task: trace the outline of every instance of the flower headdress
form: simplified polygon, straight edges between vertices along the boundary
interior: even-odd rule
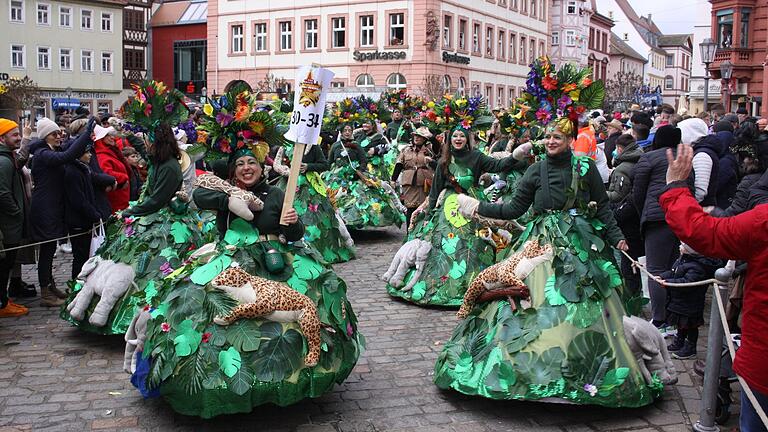
[[[126,122],[124,128],[134,132],[146,132],[150,135],[150,139],[158,125],[163,121],[171,126],[175,126],[186,119],[190,112],[183,100],[184,96],[178,89],[169,89],[162,81],[148,80],[141,83],[131,85],[134,93],[121,108],[121,116]]]
[[[383,103],[375,101],[369,97],[361,95],[354,98],[345,98],[344,100],[336,102],[331,109],[326,110],[326,115],[323,121],[324,129],[329,130],[335,130],[347,123],[359,123],[365,120],[376,120],[389,121],[389,112]]]
[[[245,147],[249,147],[259,161],[263,162],[271,146],[284,144],[284,138],[277,132],[275,123],[268,111],[254,110],[255,97],[243,86],[234,86],[229,92],[217,98],[213,98],[204,105],[202,121],[198,128],[197,149],[205,150],[207,159],[217,159],[228,156],[234,152]]]
[[[381,98],[386,104],[388,109],[391,111],[397,110],[401,111],[404,116],[409,117],[415,112],[421,111],[424,104],[424,102],[421,97],[408,95],[405,90],[390,90],[390,91],[382,93]]]
[[[421,117],[423,124],[432,130],[445,131],[449,131],[460,125],[465,129],[483,129],[489,127],[493,121],[493,116],[488,110],[487,104],[481,96],[467,98],[463,96],[447,94],[438,101],[431,101],[426,104]]]

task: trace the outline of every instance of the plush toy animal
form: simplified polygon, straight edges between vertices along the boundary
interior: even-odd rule
[[[195,187],[201,187],[207,189],[226,193],[229,196],[228,205],[229,210],[236,215],[246,220],[250,221],[254,219],[253,211],[260,211],[263,207],[263,202],[251,192],[239,188],[218,177],[213,174],[206,173],[197,177],[195,181]]]
[[[138,353],[143,351],[146,338],[146,333],[147,325],[151,317],[149,310],[142,309],[133,318],[125,335],[126,344],[124,358],[124,371],[132,375],[136,370],[137,358]]]
[[[132,266],[124,263],[117,263],[111,260],[105,260],[98,256],[94,256],[85,263],[77,279],[82,285],[81,289],[67,308],[71,316],[78,321],[82,321],[94,294],[98,295],[100,299],[88,321],[95,326],[100,327],[105,325],[112,309],[117,302],[128,290],[133,283],[135,272]]]
[[[354,242],[338,209],[335,209],[335,216],[337,220],[339,227],[339,232],[342,238],[345,242],[346,247],[350,248],[350,249],[354,248],[355,243]]]
[[[651,384],[653,374],[656,374],[663,384],[668,385],[675,384],[678,380],[675,368],[668,351],[665,340],[657,328],[651,323],[642,318],[633,316],[623,316],[624,335],[629,347],[636,359],[646,383]]]
[[[403,205],[397,193],[392,186],[385,182],[381,182],[381,186],[385,191],[391,198],[394,205],[400,212],[405,213],[407,212],[407,208]]]
[[[407,291],[411,290],[420,277],[432,247],[432,243],[418,239],[414,239],[403,244],[394,257],[386,273],[382,276],[382,280],[395,287],[402,285],[403,281],[409,270],[414,266],[416,270],[408,283],[401,291]]]
[[[239,267],[229,267],[213,279],[211,283],[213,287],[224,291],[239,303],[229,314],[213,318],[217,325],[228,325],[239,319],[263,318],[271,321],[284,322],[298,322],[308,343],[308,353],[305,358],[305,364],[309,367],[317,365],[320,356],[321,342],[320,330],[321,325],[316,306],[308,297],[292,289],[286,284],[250,275]]]
[[[471,283],[464,297],[463,303],[456,315],[460,319],[466,318],[474,306],[477,299],[486,291],[490,292],[512,287],[517,288],[526,288],[523,281],[533,270],[536,266],[553,259],[553,251],[551,245],[540,246],[537,240],[532,240],[525,243],[521,251],[500,262],[481,271]]]

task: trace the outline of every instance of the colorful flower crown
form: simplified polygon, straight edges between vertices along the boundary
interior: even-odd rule
[[[344,100],[336,102],[331,109],[326,110],[326,115],[323,121],[325,130],[336,130],[343,125],[347,123],[359,123],[365,120],[374,120],[389,121],[390,114],[384,103],[378,102],[367,96],[360,95],[354,98],[345,98]]]
[[[408,95],[405,90],[392,90],[382,93],[381,98],[386,104],[390,111],[399,110],[404,116],[409,117],[415,112],[421,111],[423,106],[425,105],[425,101],[421,97]]]
[[[446,94],[440,100],[427,102],[423,109],[421,119],[423,124],[433,131],[449,131],[460,125],[465,129],[484,129],[490,127],[493,121],[493,115],[489,112],[486,101],[480,96],[467,98],[462,96]]]
[[[148,80],[138,84],[131,84],[134,93],[121,108],[121,116],[128,124],[125,128],[135,132],[145,132],[154,133],[155,128],[163,121],[173,127],[188,118],[189,110],[183,100],[184,96],[178,89],[169,89],[162,81]]]

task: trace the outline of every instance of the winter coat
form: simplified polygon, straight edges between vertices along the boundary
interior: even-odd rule
[[[22,174],[21,169],[15,160],[12,149],[0,143],[0,231],[3,235],[3,241],[7,244],[16,244],[21,242],[26,233],[26,219],[28,215]]]
[[[746,174],[739,183],[730,205],[726,208],[715,207],[710,214],[716,217],[725,217],[734,216],[744,212],[750,209],[749,203],[750,199],[750,192],[753,185],[760,179],[763,174],[761,173]]]
[[[131,172],[127,163],[122,156],[122,142],[118,140],[114,146],[109,146],[100,140],[95,143],[94,149],[98,160],[98,163],[104,173],[114,177],[117,182],[117,188],[106,193],[113,213],[124,209],[128,207],[130,195],[130,180]]]
[[[766,171],[760,178],[757,182],[754,183],[750,189],[747,205],[747,210],[751,209],[759,205],[768,203],[768,171]]]
[[[354,134],[354,140],[367,155],[369,150],[373,149],[373,155],[384,155],[388,150],[388,145],[386,140],[382,134],[377,132],[374,132],[368,135],[362,130]]]
[[[183,177],[179,160],[171,158],[164,162],[151,165],[144,197],[142,201],[127,209],[123,213],[124,216],[143,216],[156,212],[168,204],[182,185]]]
[[[92,156],[89,163],[89,167],[91,171],[91,178],[94,190],[96,207],[98,208],[102,220],[106,221],[112,213],[111,205],[108,199],[106,189],[115,185],[115,178],[109,175],[104,173],[99,165],[95,150],[91,149]],[[69,138],[62,147],[66,149],[70,145],[80,136],[78,135]]]
[[[713,278],[716,270],[724,265],[723,260],[685,253],[678,258],[673,265],[671,270],[662,273],[660,277],[669,283],[691,283],[698,282]],[[701,317],[705,308],[705,299],[708,285],[693,287],[667,287],[667,301],[666,310],[687,317]]]
[[[706,135],[693,144],[694,153],[693,164],[695,195],[702,206],[712,206],[716,205],[719,168],[719,155],[721,151],[721,142],[716,135]]]
[[[683,184],[676,182],[671,184],[661,196],[660,203],[666,214],[668,224],[676,236],[701,254],[722,259],[747,260],[749,270],[746,274],[742,310],[742,344],[737,353],[733,364],[735,372],[746,380],[749,386],[760,393],[768,394],[768,370],[765,366],[765,360],[768,356],[768,346],[765,342],[768,334],[768,292],[765,288],[768,284],[768,204],[763,204],[737,216],[723,219],[709,216],[703,210]]]
[[[388,124],[384,134],[384,135],[394,146],[398,143],[406,143],[410,142],[411,138],[411,128],[409,124],[403,125],[404,119],[399,121],[392,121]],[[400,133],[399,140],[398,137],[398,133]]]
[[[102,218],[96,203],[94,189],[89,166],[80,160],[76,160],[65,165],[64,168],[65,172],[64,179],[66,185],[65,192],[65,223],[70,233],[76,231],[89,229]]]
[[[644,153],[640,158],[634,168],[634,177],[632,181],[632,192],[634,203],[640,215],[641,229],[648,223],[664,223],[665,219],[664,214],[659,204],[659,197],[666,184],[666,173],[668,166],[666,155],[667,148],[662,148]],[[675,148],[672,152],[676,152]]]
[[[614,161],[615,167],[610,176],[609,185],[607,191],[608,197],[611,203],[618,203],[631,193],[632,189],[632,183],[633,173],[635,166],[643,154],[643,152],[636,143],[632,143],[624,149],[622,153],[618,155]]]
[[[349,164],[350,160],[353,162],[357,162],[357,169],[363,172],[367,172],[367,158],[366,154],[360,146],[353,142],[344,143],[340,140],[333,144],[331,148],[329,158],[330,162],[337,166],[345,166]]]
[[[84,152],[87,145],[91,143],[91,134],[96,121],[90,119],[86,131],[64,150],[60,149],[51,149],[44,140],[38,139],[30,144],[30,152],[33,156],[31,161],[34,184],[30,206],[31,239],[35,241],[49,240],[65,236],[67,232],[65,221],[65,191],[66,185],[64,181],[65,170],[64,166],[79,158]]]
[[[138,168],[134,166],[131,166],[131,176],[129,181],[130,185],[129,191],[129,201],[137,201],[140,195],[143,182],[142,182],[140,173]]]
[[[613,152],[616,148],[616,141],[622,134],[622,132],[615,132],[607,137],[604,143],[604,149],[607,161],[609,167],[614,167],[617,165],[613,161]]]
[[[719,154],[719,163],[717,183],[716,205],[721,208],[727,208],[730,204],[736,192],[738,184],[738,162],[734,154],[731,152],[730,147],[733,141],[733,133],[726,131],[721,131],[716,134],[721,143],[721,150]]]

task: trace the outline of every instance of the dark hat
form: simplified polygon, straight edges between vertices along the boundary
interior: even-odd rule
[[[682,134],[679,128],[669,125],[665,125],[657,129],[653,139],[652,148],[654,149],[669,148],[673,148],[678,145],[681,141]]]
[[[734,128],[732,123],[728,121],[721,120],[716,123],[713,127],[713,132],[727,131],[732,132],[733,132]]]
[[[741,107],[737,109],[736,113],[739,114],[748,114],[748,112],[746,108],[745,107]]]
[[[90,111],[86,108],[82,106],[79,106],[75,111],[75,116],[71,119],[72,121],[80,119],[84,119],[88,117],[90,115]]]
[[[738,117],[734,114],[726,114],[722,119],[723,121],[727,121],[733,123],[739,123]]]

